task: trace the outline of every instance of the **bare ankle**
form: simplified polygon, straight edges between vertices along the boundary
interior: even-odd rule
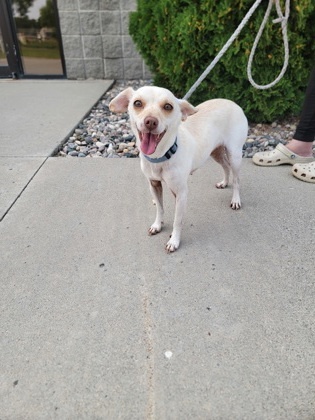
[[[285,146],[291,151],[300,156],[307,157],[312,157],[313,155],[313,143],[311,142],[304,142],[299,140],[293,139]]]

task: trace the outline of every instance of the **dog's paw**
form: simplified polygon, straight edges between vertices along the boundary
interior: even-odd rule
[[[149,228],[148,233],[150,236],[158,234],[162,230],[162,226],[160,225],[154,224]]]
[[[171,237],[167,244],[166,245],[165,250],[166,248],[167,253],[171,253],[177,250],[179,246],[180,242],[179,240],[176,240],[172,238],[172,235]]]
[[[233,210],[237,210],[241,208],[241,202],[239,201],[232,201],[230,206]]]
[[[223,180],[224,181],[219,182],[215,184],[216,188],[221,189],[222,189],[226,188],[228,184],[227,182]]]

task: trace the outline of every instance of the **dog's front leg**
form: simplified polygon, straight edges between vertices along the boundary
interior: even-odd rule
[[[181,233],[183,222],[184,215],[186,210],[187,203],[187,199],[188,191],[187,186],[183,186],[176,192],[172,189],[171,189],[175,197],[175,216],[173,226],[173,230],[170,239],[166,245],[166,249],[168,253],[173,252],[179,247],[181,237]]]
[[[156,206],[156,218],[154,222],[149,229],[149,235],[154,235],[160,232],[162,228],[164,211],[163,208],[163,192],[162,181],[150,180],[150,190],[154,201]]]

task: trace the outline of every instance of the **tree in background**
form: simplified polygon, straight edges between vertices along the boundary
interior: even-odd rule
[[[183,96],[218,53],[234,32],[254,2],[254,0],[137,0],[137,10],[130,15],[130,33],[147,65],[154,75],[155,84],[169,88],[179,97]],[[290,59],[288,69],[283,79],[274,87],[268,90],[257,90],[249,84],[246,71],[249,54],[265,12],[268,2],[263,1],[228,51],[210,73],[190,99],[195,104],[210,98],[221,97],[233,100],[241,105],[251,121],[273,121],[299,112],[310,72],[314,62],[315,44],[315,0],[292,0],[290,17],[288,27],[290,47]],[[258,84],[267,84],[274,80],[282,68],[284,51],[280,23],[271,23],[277,16],[274,7],[273,12],[258,46],[253,65],[253,77]],[[282,11],[284,9],[284,0],[281,0]]]
[[[12,0],[12,5],[16,5],[16,9],[21,17],[24,18],[26,18],[28,13],[29,8],[33,5],[34,1],[35,0]]]
[[[41,27],[54,27],[55,25],[55,13],[53,4],[52,0],[46,0],[46,5],[40,9],[40,17],[39,19]]]

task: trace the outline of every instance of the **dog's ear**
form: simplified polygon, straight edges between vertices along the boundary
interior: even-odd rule
[[[188,116],[195,114],[198,110],[186,100],[179,100],[179,103],[182,114],[182,121],[184,121],[186,120]]]
[[[114,98],[109,104],[109,108],[111,112],[118,113],[123,113],[127,111],[130,100],[133,95],[135,91],[130,87],[129,87],[123,91]]]

